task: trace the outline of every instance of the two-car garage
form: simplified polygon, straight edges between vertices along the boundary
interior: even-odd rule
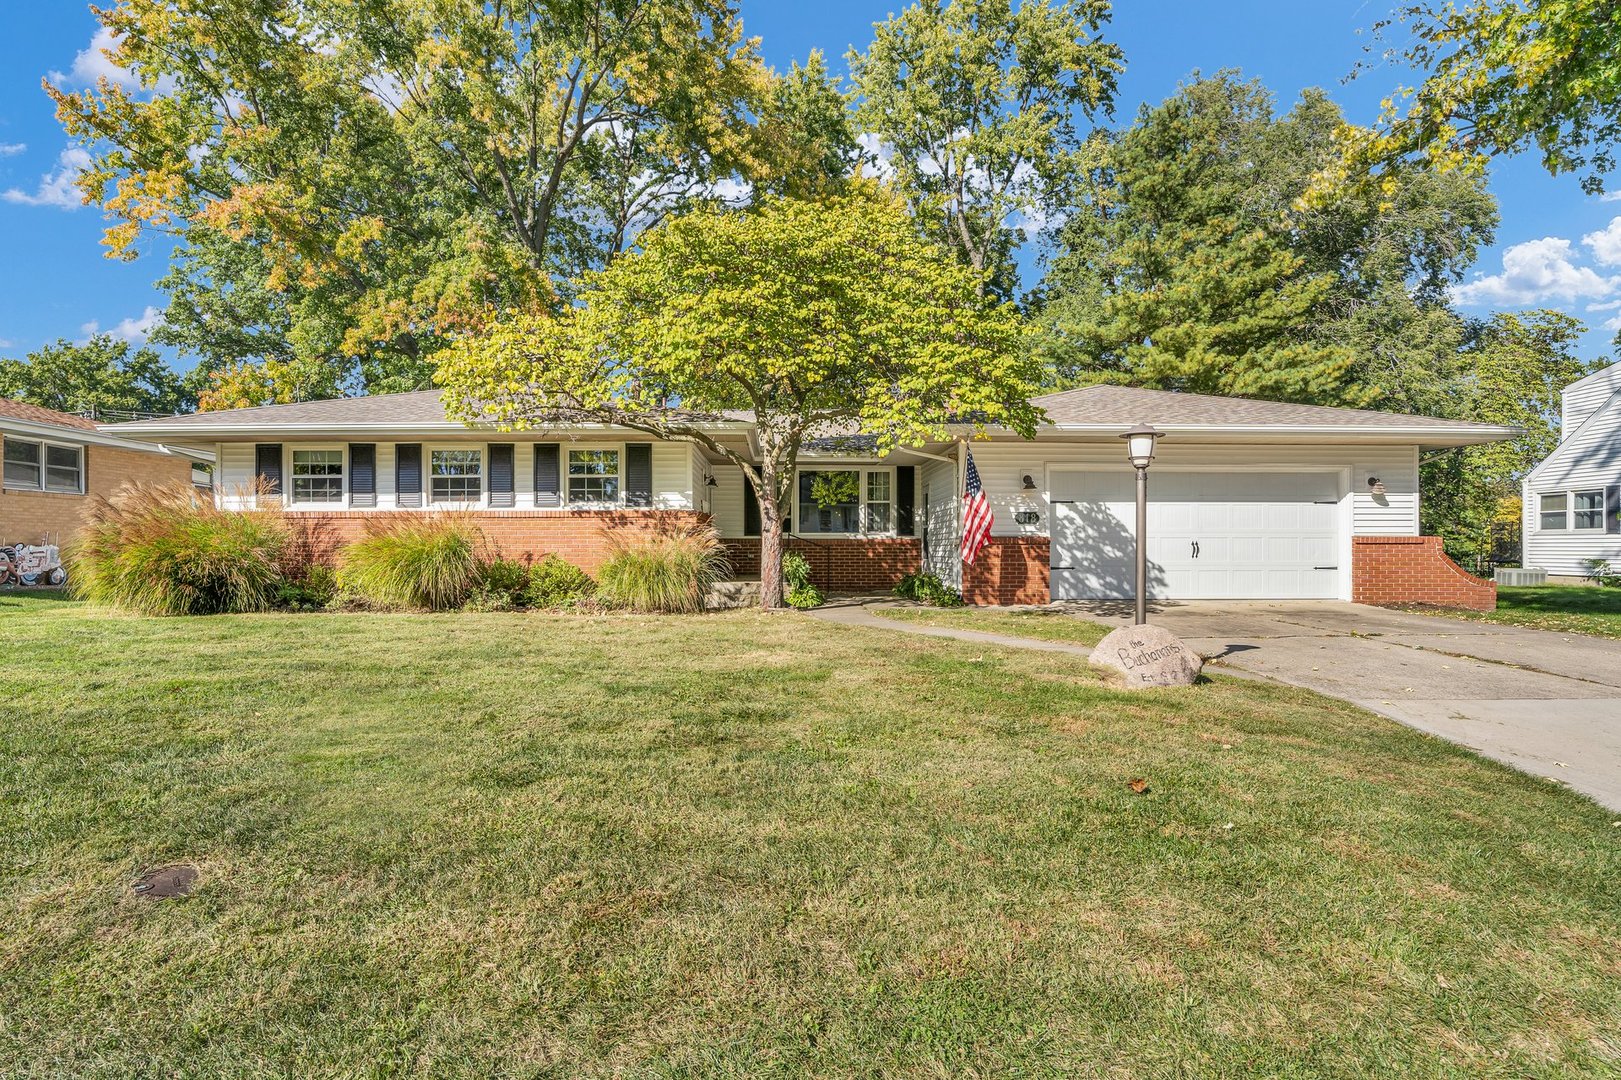
[[[1151,469],[1148,508],[1149,596],[1158,599],[1330,599],[1344,596],[1347,520],[1344,469],[1305,471],[1239,471],[1214,468],[1182,471]],[[1053,469],[1049,474],[1051,599],[1119,599],[1134,596],[1135,475],[1120,469]]]

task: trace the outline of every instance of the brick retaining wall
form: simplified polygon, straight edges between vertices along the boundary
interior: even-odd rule
[[[1440,536],[1359,536],[1353,538],[1353,602],[1368,604],[1416,603],[1488,611],[1496,608],[1497,592],[1495,584],[1467,573],[1445,555]]]

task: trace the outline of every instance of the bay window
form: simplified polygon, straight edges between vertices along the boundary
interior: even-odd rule
[[[436,449],[430,451],[430,499],[436,503],[476,503],[481,500],[483,491],[482,449]]]

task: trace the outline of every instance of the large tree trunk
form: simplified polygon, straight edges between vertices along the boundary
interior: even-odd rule
[[[783,551],[782,518],[779,507],[778,494],[780,489],[774,464],[768,459],[761,467],[761,485],[756,494],[760,512],[760,550],[761,606],[766,609],[781,608],[783,604],[782,557]]]

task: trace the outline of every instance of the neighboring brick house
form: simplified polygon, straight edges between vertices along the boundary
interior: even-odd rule
[[[789,547],[806,554],[818,585],[835,590],[884,590],[906,572],[930,568],[980,605],[1120,598],[1132,595],[1132,475],[1119,434],[1141,422],[1166,432],[1150,475],[1150,586],[1156,599],[1358,599],[1492,605],[1494,587],[1462,575],[1433,544],[1418,543],[1418,466],[1423,451],[1510,439],[1517,429],[1398,414],[1096,386],[1037,397],[1048,418],[1031,440],[999,430],[971,443],[960,437],[879,457],[858,437],[813,444],[802,454],[792,488]],[[554,425],[539,431],[505,433],[449,420],[435,391],[244,409],[119,425],[106,429],[128,439],[171,441],[215,453],[220,505],[249,507],[258,482],[274,485],[278,501],[312,528],[323,551],[361,533],[369,519],[453,507],[473,512],[495,547],[518,559],[554,551],[590,570],[604,557],[608,533],[680,522],[712,521],[730,548],[739,577],[758,576],[760,515],[739,467],[700,446],[599,426]],[[992,545],[965,569],[957,552],[965,460],[970,449],[995,512]],[[753,426],[747,414],[714,420],[709,437],[748,456]]]
[[[17,584],[24,577],[48,584],[62,578],[55,566],[56,551],[74,536],[89,494],[109,496],[129,482],[190,483],[194,461],[212,459],[209,451],[183,451],[146,441],[132,441],[102,432],[94,421],[0,397],[0,458],[3,462],[3,480],[0,484],[0,584]]]

